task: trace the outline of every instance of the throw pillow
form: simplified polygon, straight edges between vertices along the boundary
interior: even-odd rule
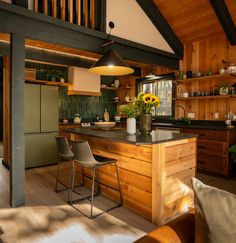
[[[230,243],[236,243],[236,195],[204,184],[195,178],[192,178],[192,183],[195,196],[195,243],[221,243],[225,242]]]

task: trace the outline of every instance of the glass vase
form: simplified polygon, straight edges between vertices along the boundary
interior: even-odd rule
[[[151,133],[152,129],[152,114],[150,113],[142,113],[141,115],[140,113],[139,120],[139,130],[142,135],[149,135]]]

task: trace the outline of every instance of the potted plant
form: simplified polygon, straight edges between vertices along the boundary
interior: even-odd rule
[[[47,70],[45,75],[47,79],[47,80],[57,82],[55,81],[60,81],[60,80],[62,77],[62,72],[57,70],[53,70],[55,69],[51,70]]]
[[[121,105],[119,109],[121,113],[127,116],[127,133],[131,135],[137,134],[136,133],[136,123],[137,111],[135,103],[134,102],[126,105]]]
[[[231,146],[230,146],[228,150],[231,155],[231,157],[234,163],[235,161],[236,163],[236,144],[235,144]]]
[[[160,106],[160,99],[156,95],[150,94],[145,94],[144,92],[140,92],[135,102],[135,107],[139,114],[139,130],[141,134],[146,135],[150,134],[152,129],[152,117],[151,110],[154,108],[159,108]]]

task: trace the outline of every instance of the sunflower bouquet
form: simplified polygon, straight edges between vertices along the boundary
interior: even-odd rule
[[[150,113],[152,108],[159,108],[160,106],[160,98],[155,95],[149,93],[145,94],[146,93],[142,92],[137,96],[137,99],[135,101],[135,105],[137,110],[140,114],[149,113]]]

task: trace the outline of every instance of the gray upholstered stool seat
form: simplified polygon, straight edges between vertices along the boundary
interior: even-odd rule
[[[69,199],[69,195],[70,191],[69,190],[71,186],[72,174],[72,162],[74,159],[74,155],[71,149],[68,141],[66,137],[64,136],[57,136],[55,137],[56,141],[58,150],[58,160],[56,178],[55,191],[58,192],[66,190],[68,190],[68,201]],[[68,185],[67,185],[63,182],[60,180],[60,166],[62,161],[69,161],[70,163],[70,173],[69,178]],[[64,188],[59,190],[58,187],[58,183],[62,184]]]
[[[90,200],[90,215],[88,215],[83,212],[77,208],[76,209],[86,216],[90,218],[94,218],[110,210],[120,206],[122,205],[122,196],[121,191],[120,180],[119,176],[116,162],[118,160],[96,155],[93,155],[89,145],[87,141],[72,141],[72,150],[74,154],[73,169],[73,174],[72,185],[70,189],[71,194],[70,192],[69,201],[72,206],[75,202],[76,202],[88,199]],[[112,188],[118,191],[119,191],[120,197],[120,201],[117,205],[110,208],[102,212],[95,215],[93,213],[93,209],[94,197],[100,194],[100,184],[104,184],[99,181],[99,175],[100,174],[96,173],[99,168],[99,167],[108,165],[109,164],[114,164],[116,173],[118,188],[119,189],[112,187]],[[75,174],[76,168],[76,164],[78,164],[83,167],[91,168],[92,170],[92,185],[91,194],[75,200],[72,199],[72,192],[74,188]],[[94,185],[96,181],[98,189],[96,195],[94,192]],[[105,185],[110,187],[112,186],[107,185]]]

